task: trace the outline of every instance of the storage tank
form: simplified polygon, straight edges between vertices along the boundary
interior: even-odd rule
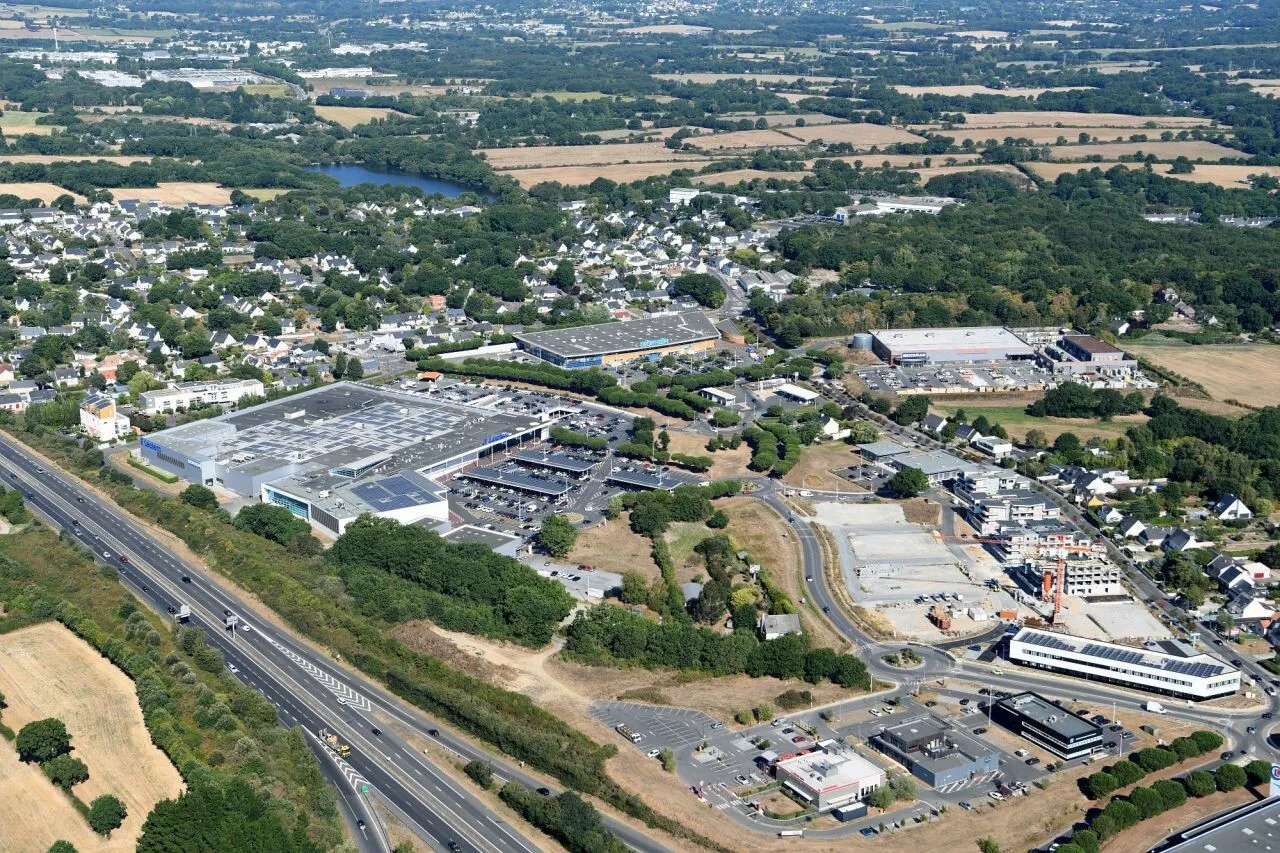
[[[851,344],[852,348],[857,351],[872,351],[873,337],[869,332],[856,333],[853,337]]]

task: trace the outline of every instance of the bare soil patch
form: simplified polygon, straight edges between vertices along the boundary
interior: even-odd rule
[[[1264,344],[1209,346],[1166,344],[1147,346],[1137,344],[1125,348],[1161,367],[1168,369],[1199,383],[1217,400],[1235,399],[1250,405],[1262,406],[1280,404],[1280,382],[1258,380],[1263,377],[1275,377],[1280,369],[1280,347]]]
[[[103,841],[74,810],[66,820],[49,820],[61,811],[53,800],[67,801],[37,770],[41,784],[14,784],[16,756],[7,752],[0,759],[0,788],[13,786],[12,796],[0,798],[0,809],[13,809],[12,822],[6,821],[4,832],[7,839],[22,838],[22,849],[45,849],[59,837],[67,838],[81,850],[105,851],[132,850],[145,818],[159,800],[176,797],[183,789],[182,779],[164,754],[151,743],[131,680],[88,645],[59,624],[45,623],[0,636],[0,692],[4,692],[9,706],[4,712],[5,723],[15,730],[34,720],[52,716],[63,720],[71,734],[75,755],[89,767],[90,778],[74,790],[85,803],[103,794],[113,794],[124,802],[129,814],[121,828]],[[26,777],[18,770],[16,780]]]

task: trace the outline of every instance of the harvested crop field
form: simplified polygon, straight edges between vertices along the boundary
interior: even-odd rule
[[[807,142],[818,139],[828,143],[842,142],[857,146],[887,145],[897,143],[922,143],[923,138],[902,128],[870,123],[840,123],[821,126],[807,126],[799,128],[787,128],[786,133]]]
[[[689,83],[713,85],[718,82],[729,80],[746,80],[760,83],[789,84],[801,79],[814,83],[823,83],[828,84],[836,82],[839,78],[827,76],[812,76],[789,74],[759,73],[739,73],[695,72],[687,73],[653,74],[653,78]],[[806,94],[802,97],[812,97],[812,94]]]
[[[191,202],[201,204],[230,204],[230,190],[213,183],[199,182],[161,182],[157,187],[121,188],[113,188],[111,191],[116,199],[136,199],[142,201],[155,201],[177,205],[181,205]]]
[[[977,161],[981,155],[975,153],[965,154],[925,155],[877,154],[846,155],[818,158],[806,162],[806,166],[812,167],[817,159],[841,160],[852,165],[860,161],[865,169],[882,167],[886,163],[895,168],[905,168],[924,167],[924,161],[927,157],[933,166],[946,166],[949,160],[956,164],[965,164]]]
[[[500,170],[533,167],[583,166],[659,162],[702,159],[698,155],[671,150],[660,142],[644,142],[573,146],[545,146],[481,149],[476,153],[483,154],[493,169]]]
[[[756,180],[763,180],[774,179],[786,181],[798,181],[813,173],[806,171],[767,171],[755,169],[740,169],[697,176],[692,180],[696,183],[707,184],[714,184],[723,183],[727,185]]]
[[[970,164],[964,165],[921,168],[910,169],[920,175],[921,183],[927,182],[931,178],[944,175],[949,175],[966,172],[989,172],[1007,175],[1020,185],[1030,183],[1024,174],[1016,167],[1010,164]]]
[[[672,24],[668,25],[654,25],[642,26],[619,30],[619,33],[630,35],[659,34],[692,35],[709,33],[713,31],[710,27],[680,24]]]
[[[126,166],[136,162],[150,162],[150,157],[111,155],[51,155],[29,154],[11,154],[0,156],[0,162],[9,163],[25,163],[46,164],[66,162],[106,162]]]
[[[9,706],[4,712],[5,723],[15,730],[36,719],[55,717],[63,720],[72,736],[75,756],[86,763],[91,777],[73,790],[85,803],[106,792],[121,798],[129,813],[122,827],[105,840],[94,834],[68,801],[37,769],[18,764],[16,755],[7,747],[0,748],[0,819],[8,849],[45,850],[59,837],[70,841],[81,851],[131,851],[148,813],[159,800],[178,796],[183,786],[178,772],[150,741],[131,680],[88,645],[57,623],[45,623],[0,636],[0,692],[4,692]]]
[[[60,195],[70,195],[80,203],[84,203],[84,198],[79,195],[52,183],[46,182],[17,182],[13,183],[0,183],[0,194],[7,194],[17,196],[24,199],[39,199],[49,205]]]
[[[1077,142],[1080,134],[1085,133],[1100,142],[1127,142],[1129,137],[1135,132],[1132,128],[1096,126],[1092,127],[1058,127],[1044,126],[1022,127],[968,127],[958,126],[952,129],[933,129],[932,132],[939,136],[952,138],[958,146],[968,139],[978,144],[991,140],[999,142],[1007,138],[1031,140],[1034,144],[1069,144]]]
[[[1196,346],[1171,340],[1148,344],[1126,344],[1125,349],[1138,356],[1201,384],[1217,400],[1233,399],[1254,406],[1280,405],[1280,383],[1273,381],[1259,381],[1259,377],[1274,377],[1280,373],[1280,346],[1262,344],[1207,346]]]
[[[903,94],[915,97],[931,94],[954,96],[994,95],[1008,97],[1023,97],[1034,98],[1046,92],[1072,91],[1089,88],[1082,86],[996,89],[982,85],[960,85],[916,86],[896,85],[890,87]]]
[[[724,149],[750,149],[770,147],[794,147],[804,145],[803,141],[776,130],[747,130],[704,136],[691,137],[688,142],[704,150],[713,151]],[[787,128],[788,134],[801,129]]]
[[[1244,152],[1211,142],[1202,140],[1168,141],[1155,140],[1144,142],[1128,142],[1091,145],[1075,145],[1055,146],[1050,149],[1051,159],[1059,161],[1078,160],[1099,156],[1106,160],[1115,160],[1123,156],[1131,156],[1140,152],[1144,155],[1153,155],[1161,160],[1172,160],[1181,155],[1193,160],[1217,161],[1226,158],[1241,158],[1247,156]]]
[[[979,127],[1021,127],[1061,125],[1065,127],[1102,127],[1143,128],[1150,124],[1162,128],[1188,128],[1210,124],[1208,119],[1196,117],[1154,116],[1140,116],[1112,113],[1090,113],[1066,111],[1001,111],[990,113],[966,113],[964,126],[972,128]]]
[[[0,119],[0,132],[9,137],[25,135],[51,135],[55,127],[51,125],[17,124],[9,124]]]
[[[623,183],[643,179],[654,175],[667,174],[678,169],[698,169],[711,162],[708,158],[676,162],[658,163],[639,163],[587,166],[569,166],[512,170],[508,174],[519,182],[522,187],[528,188],[539,183],[552,181],[571,186],[588,184],[600,177]]]
[[[1262,173],[1280,177],[1280,167],[1272,166],[1243,166],[1219,164],[1197,164],[1193,172],[1186,174],[1169,174],[1170,164],[1153,164],[1155,172],[1185,181],[1213,183],[1226,188],[1242,188],[1246,186],[1245,180],[1248,175]],[[1135,169],[1136,164],[1112,162],[1084,163],[1073,164],[1037,162],[1025,164],[1029,169],[1043,179],[1051,181],[1065,173],[1073,173],[1079,170],[1097,168],[1105,172],[1117,165]]]
[[[324,120],[335,122],[345,128],[349,129],[361,124],[366,124],[375,119],[383,119],[392,115],[409,118],[407,114],[392,109],[380,108],[345,106],[315,106],[316,116]]]

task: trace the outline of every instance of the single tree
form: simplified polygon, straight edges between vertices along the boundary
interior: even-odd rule
[[[215,494],[205,486],[193,483],[182,492],[180,497],[183,502],[200,509],[211,510],[217,510],[219,505]]]
[[[886,489],[891,496],[898,498],[912,498],[929,488],[928,478],[922,471],[912,468],[904,468],[893,475],[886,484]]]
[[[82,761],[66,754],[56,756],[43,764],[42,768],[48,778],[56,785],[66,790],[89,778],[88,768]]]
[[[562,557],[568,554],[576,541],[578,534],[576,527],[564,517],[559,515],[550,515],[543,518],[539,534],[539,541],[542,547],[550,554],[557,557]]]
[[[18,732],[15,743],[20,757],[23,761],[43,763],[59,755],[65,754],[71,750],[71,739],[62,721],[55,718],[48,718],[28,723]]]
[[[92,829],[99,834],[106,836],[121,825],[127,815],[127,811],[123,803],[114,796],[108,794],[97,797],[90,803],[88,819]]]

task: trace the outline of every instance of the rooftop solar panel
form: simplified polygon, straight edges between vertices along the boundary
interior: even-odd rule
[[[537,476],[517,471],[505,471],[494,468],[477,468],[466,472],[463,476],[481,481],[548,496],[560,496],[566,494],[571,488],[569,483],[562,480]]]

